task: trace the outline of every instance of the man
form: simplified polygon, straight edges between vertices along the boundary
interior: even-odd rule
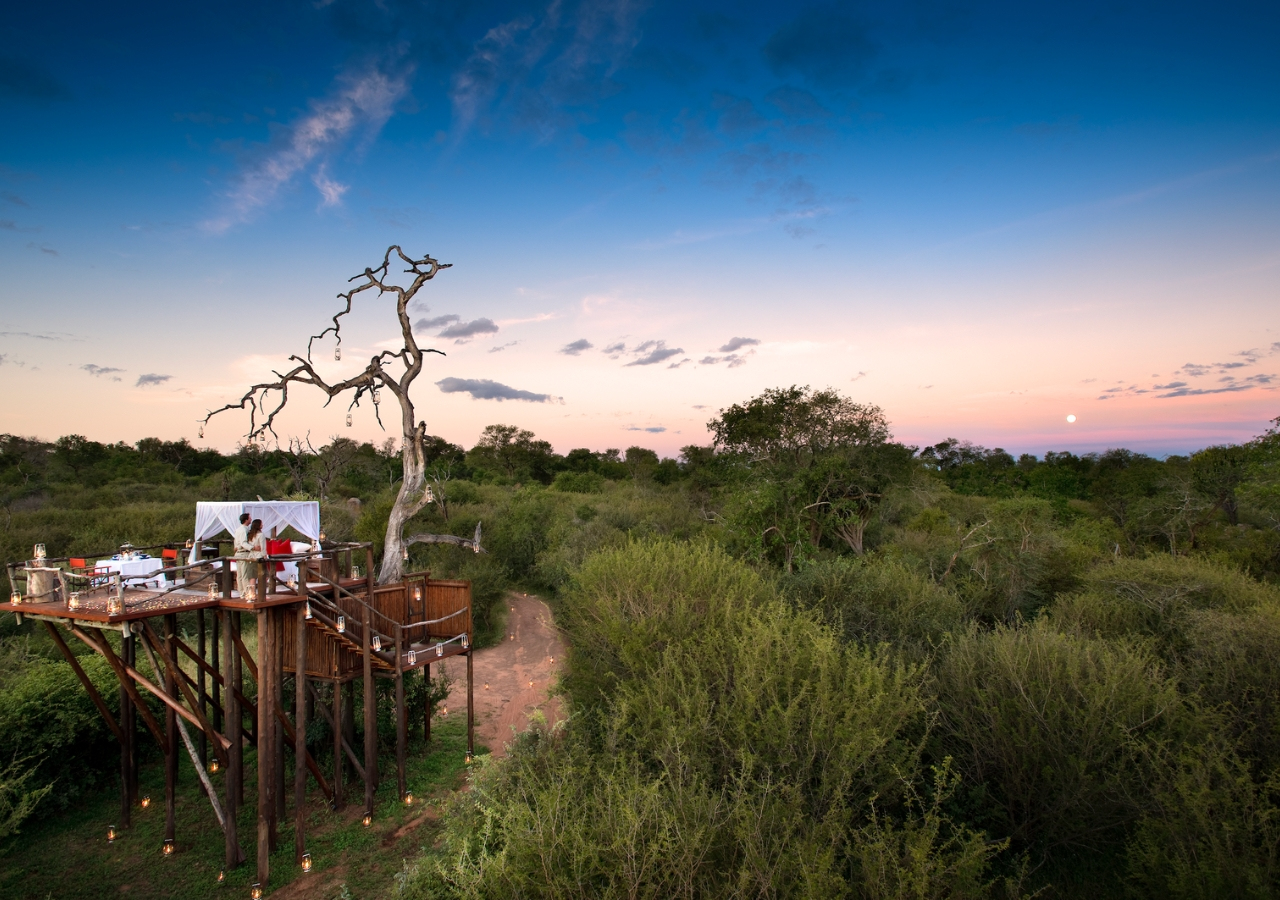
[[[237,583],[237,590],[242,598],[249,594],[249,581],[252,576],[254,567],[247,562],[251,557],[252,547],[248,537],[251,519],[250,513],[242,513],[239,519],[239,524],[233,532],[233,554],[237,560],[246,560],[236,563]]]

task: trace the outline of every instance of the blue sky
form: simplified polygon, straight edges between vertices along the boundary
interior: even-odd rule
[[[4,430],[50,437],[74,431],[102,440],[195,437],[199,419],[283,362],[336,311],[332,297],[393,242],[454,264],[423,291],[423,336],[441,349],[414,390],[428,429],[468,446],[494,421],[527,426],[560,448],[647,445],[668,454],[706,437],[714,410],[780,384],[828,385],[885,408],[899,437],[923,445],[951,435],[1022,451],[1128,446],[1162,454],[1252,436],[1280,412],[1280,70],[1280,15],[1267,4],[892,4],[430,3],[334,1],[179,8],[162,4],[33,6],[9,12],[0,67],[0,386],[7,398]],[[380,439],[376,422],[298,394],[281,433]],[[389,305],[364,303],[343,346],[350,361],[396,337]],[[230,449],[245,425],[227,416],[207,432],[209,443]]]

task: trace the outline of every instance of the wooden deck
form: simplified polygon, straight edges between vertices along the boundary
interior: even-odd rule
[[[116,578],[58,575],[52,566],[65,560],[43,560],[37,569],[9,568],[11,586],[25,579],[31,598],[0,606],[18,618],[42,622],[121,745],[121,824],[128,828],[137,798],[137,741],[150,732],[166,760],[167,841],[175,839],[175,787],[179,753],[189,754],[225,837],[226,866],[235,867],[246,860],[236,829],[236,811],[243,801],[244,747],[258,750],[257,880],[266,888],[270,877],[269,856],[278,843],[278,824],[286,816],[285,751],[290,746],[297,761],[294,785],[295,855],[300,863],[305,849],[304,802],[309,781],[338,809],[345,804],[345,763],[364,781],[364,813],[374,816],[374,792],[379,781],[376,676],[395,680],[396,770],[400,797],[404,798],[408,720],[404,682],[418,670],[429,680],[431,663],[465,654],[470,702],[472,624],[470,582],[431,579],[428,573],[415,573],[394,584],[376,585],[371,577],[351,578],[353,557],[363,555],[366,574],[374,570],[371,544],[345,544],[283,558],[297,561],[308,581],[292,586],[276,581],[274,561],[259,563],[256,594],[242,598],[234,588],[226,557],[164,570],[170,587],[133,587]],[[64,634],[102,655],[118,679],[120,716],[116,718],[80,665]],[[308,709],[324,717],[334,735],[334,761],[328,779],[307,750],[305,740]],[[356,752],[353,690],[358,681],[363,688],[364,753]],[[246,614],[257,619],[257,655],[250,653],[241,634]],[[193,614],[196,636],[190,641],[178,637],[178,615]],[[285,675],[293,676],[294,710],[290,719],[283,693]],[[468,702],[468,759],[473,751],[474,715]],[[72,578],[89,585],[69,604]],[[417,711],[429,738],[431,709]],[[256,691],[245,691],[245,674],[256,684]],[[210,776],[212,770],[223,784],[220,791]]]

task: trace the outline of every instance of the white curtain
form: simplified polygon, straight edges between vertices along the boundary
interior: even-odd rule
[[[239,522],[241,513],[247,513],[253,518],[262,520],[264,532],[269,535],[273,529],[283,530],[287,526],[291,526],[301,534],[314,540],[318,538],[320,531],[319,505],[317,501],[255,501],[251,502],[197,502],[195,540],[197,547],[201,540],[218,535],[224,530],[231,534]]]

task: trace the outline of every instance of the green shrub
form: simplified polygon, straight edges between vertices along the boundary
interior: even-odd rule
[[[835,557],[803,564],[793,574],[781,576],[779,584],[782,593],[804,607],[816,611],[823,620],[840,629],[847,639],[873,646],[883,642],[892,643],[901,649],[919,652],[935,644],[945,634],[961,627],[964,619],[964,607],[953,593],[912,570],[900,561],[863,558]]]
[[[603,492],[604,486],[604,477],[594,472],[573,472],[565,471],[559,473],[552,484],[552,489],[563,492],[590,494],[598,494]]]
[[[1280,890],[1280,770],[1272,770],[1260,785],[1251,777],[1248,765],[1234,753],[1228,741],[1212,739],[1176,749],[1166,767],[1161,768],[1155,794],[1156,808],[1141,821],[1128,847],[1129,880],[1139,896],[1195,900],[1202,898],[1271,898]]]
[[[1127,645],[1059,632],[1043,619],[1023,629],[1002,627],[988,634],[972,630],[955,638],[937,668],[939,739],[971,786],[983,786],[1009,833],[1022,846],[1048,852],[1060,847],[1105,848],[1144,811],[1151,774],[1147,766],[1149,743],[1159,738],[1181,704],[1174,684],[1149,657]]]

